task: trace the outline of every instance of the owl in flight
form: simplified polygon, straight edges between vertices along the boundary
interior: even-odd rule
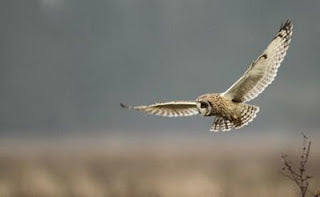
[[[247,70],[240,79],[233,84],[229,89],[222,93],[211,93],[202,95],[193,101],[175,101],[160,103],[144,106],[128,106],[121,103],[121,107],[141,111],[146,113],[168,117],[173,117],[190,116],[198,114],[205,116],[216,116],[210,130],[215,132],[222,131],[227,131],[240,128],[252,121],[256,116],[259,110],[258,106],[251,105],[246,103],[259,95],[274,79],[277,73],[278,68],[283,60],[287,52],[291,38],[293,26],[291,22],[288,20],[283,24],[281,25],[280,29],[269,45],[259,57],[254,61],[251,64]]]

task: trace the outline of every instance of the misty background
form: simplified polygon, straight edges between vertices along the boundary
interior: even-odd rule
[[[212,122],[212,118],[193,117],[172,119],[146,115],[141,113],[121,109],[119,103],[138,105],[180,99],[194,99],[201,94],[213,92],[223,92],[243,74],[249,65],[265,48],[277,32],[281,23],[288,19],[293,22],[294,32],[288,53],[279,70],[275,81],[257,98],[250,103],[260,106],[260,111],[255,121],[237,132],[224,134],[229,137],[233,136],[240,137],[267,134],[286,137],[290,132],[298,135],[301,131],[318,132],[319,114],[320,108],[319,67],[320,1],[284,1],[272,0],[268,1],[256,0],[235,1],[205,0],[119,0],[95,1],[73,0],[27,0],[1,1],[0,10],[0,136],[22,137],[35,136],[95,135],[114,136],[135,136],[139,138],[157,136],[187,138],[215,136],[208,132]]]

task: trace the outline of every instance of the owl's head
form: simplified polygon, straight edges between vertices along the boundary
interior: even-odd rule
[[[205,116],[209,116],[211,113],[212,107],[208,100],[204,99],[198,99],[197,102],[197,107],[200,114],[200,115]]]

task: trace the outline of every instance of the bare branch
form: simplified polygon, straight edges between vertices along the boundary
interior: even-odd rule
[[[300,155],[299,169],[294,168],[290,162],[288,160],[288,155],[282,153],[281,158],[284,166],[282,168],[281,174],[286,177],[295,182],[295,184],[299,187],[300,191],[301,197],[305,197],[309,187],[309,183],[308,180],[312,177],[310,176],[305,174],[306,168],[306,164],[307,164],[310,152],[311,145],[311,141],[306,135],[302,133],[303,137],[303,142],[301,156]],[[311,194],[315,197],[320,197],[320,194]]]

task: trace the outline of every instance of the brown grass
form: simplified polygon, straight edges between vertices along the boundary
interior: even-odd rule
[[[35,150],[11,149],[0,151],[0,197],[32,197],[39,196],[43,197],[66,196],[82,197],[86,196],[95,197],[123,197],[127,196],[134,197],[169,197],[219,196],[223,197],[236,196],[257,196],[261,197],[280,196],[298,196],[298,191],[292,183],[280,174],[281,163],[280,155],[283,150],[275,149],[271,151],[248,148],[236,148],[220,149],[216,147],[188,148],[162,148],[158,149],[149,147],[132,148],[128,147],[115,150],[66,149],[62,148],[58,150],[43,149],[39,148]],[[311,182],[320,183],[320,157],[311,152],[310,161],[308,168],[314,177]],[[296,150],[287,152],[293,158],[299,154],[299,145]]]

